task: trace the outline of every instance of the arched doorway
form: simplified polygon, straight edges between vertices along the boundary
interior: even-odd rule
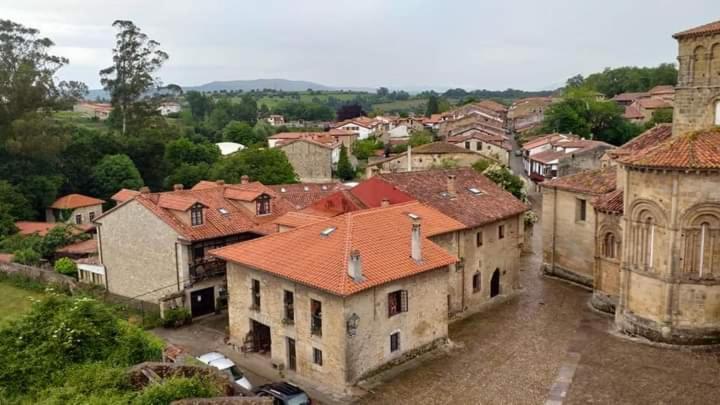
[[[490,293],[490,297],[492,298],[500,294],[500,271],[501,270],[497,269],[493,272],[491,279]]]

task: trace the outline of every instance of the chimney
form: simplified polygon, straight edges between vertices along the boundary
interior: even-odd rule
[[[248,184],[249,182],[249,177],[250,176],[244,175],[242,176],[241,177],[241,184]]]
[[[175,191],[179,191],[184,189],[184,188],[183,184],[174,184],[173,186],[173,190]]]
[[[218,186],[223,186],[225,185],[225,181],[221,179],[219,180],[217,180],[216,183]]]
[[[411,235],[411,255],[412,259],[418,262],[422,261],[422,242],[421,229],[420,218],[416,216],[413,219]]]
[[[451,196],[455,196],[456,192],[456,183],[455,185],[456,176],[454,175],[448,175],[447,178],[447,193]]]
[[[360,254],[359,250],[355,249],[351,251],[348,264],[348,275],[356,282],[360,282],[364,281],[362,273],[362,266]]]
[[[139,191],[142,194],[149,194],[150,192],[150,191],[149,187],[145,186],[144,186],[140,188]]]
[[[386,197],[382,199],[380,206],[382,207],[386,207],[390,206],[390,203],[388,198]]]

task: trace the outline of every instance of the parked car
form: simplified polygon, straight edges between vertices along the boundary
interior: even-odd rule
[[[514,152],[515,156],[522,156],[522,150],[520,149],[516,149]]]
[[[310,405],[312,402],[308,395],[298,387],[290,383],[284,382],[278,382],[264,385],[255,390],[255,395],[262,397],[270,397],[274,398],[274,405]]]
[[[203,363],[218,369],[229,374],[234,382],[241,387],[247,390],[251,390],[253,389],[252,385],[239,368],[235,364],[234,362],[221,353],[215,352],[211,352],[200,356],[196,359]]]

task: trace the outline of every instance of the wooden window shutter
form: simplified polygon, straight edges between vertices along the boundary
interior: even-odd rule
[[[407,312],[408,310],[408,291],[406,290],[401,290],[400,297],[400,311],[403,312]]]

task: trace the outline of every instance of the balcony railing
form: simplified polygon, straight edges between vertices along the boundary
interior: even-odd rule
[[[193,284],[209,278],[224,276],[226,273],[226,262],[223,260],[215,258],[203,258],[201,259],[197,259],[192,262],[190,266],[190,279]]]

